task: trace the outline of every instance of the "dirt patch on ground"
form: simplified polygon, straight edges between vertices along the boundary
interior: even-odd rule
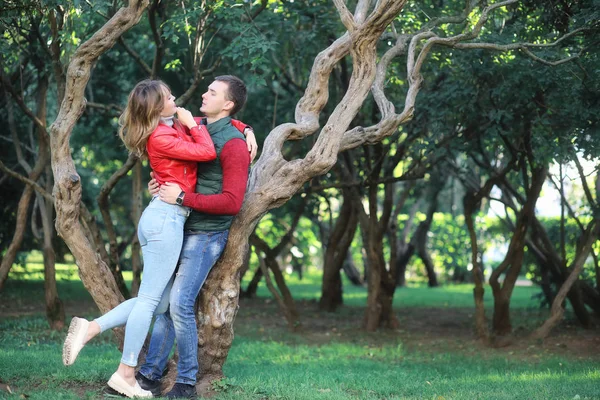
[[[408,351],[429,352],[458,352],[483,354],[482,350],[487,349],[489,354],[505,354],[512,357],[536,358],[542,355],[559,355],[582,359],[600,359],[600,331],[596,329],[582,329],[575,320],[565,319],[546,340],[531,340],[528,335],[548,316],[548,310],[514,310],[513,335],[501,340],[502,346],[490,344],[477,338],[475,334],[473,308],[408,308],[395,310],[401,326],[397,329],[382,329],[373,333],[366,332],[363,328],[362,323],[365,310],[359,307],[343,307],[336,313],[320,312],[315,301],[303,301],[297,303],[302,325],[300,331],[290,337],[287,324],[274,301],[265,299],[242,299],[235,325],[237,333],[250,336],[260,334],[275,340],[288,341],[296,338],[311,344],[325,344],[333,340],[355,342],[371,346],[380,346],[399,343]],[[245,326],[257,326],[262,326],[261,332],[248,332]]]
[[[401,326],[397,329],[382,329],[373,333],[365,332],[362,325],[365,308],[343,306],[336,313],[320,312],[316,301],[300,301],[296,303],[300,315],[301,329],[292,334],[276,302],[271,299],[250,299],[242,299],[234,327],[237,335],[269,340],[319,345],[335,341],[346,341],[368,346],[400,345],[408,351],[429,352],[463,352],[467,355],[475,353],[482,357],[488,354],[503,354],[530,359],[546,355],[557,355],[583,359],[600,359],[600,332],[598,328],[587,330],[581,328],[576,320],[566,319],[553,331],[550,337],[542,341],[529,339],[530,332],[540,325],[548,315],[548,309],[532,310],[513,309],[513,335],[503,340],[505,347],[491,346],[475,337],[473,314],[474,308],[407,308],[395,310]],[[0,318],[16,318],[24,316],[44,315],[43,293],[10,298],[4,293],[0,293]],[[98,309],[91,299],[64,301],[67,323],[72,316],[98,316]],[[491,311],[486,317],[491,318]]]

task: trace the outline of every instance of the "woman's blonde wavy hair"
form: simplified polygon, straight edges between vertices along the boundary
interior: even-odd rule
[[[141,158],[147,157],[146,145],[149,137],[159,124],[160,119],[160,115],[164,107],[165,95],[170,92],[169,87],[163,82],[159,80],[153,80],[147,79],[138,83],[131,92],[129,96],[126,108],[119,118],[119,136],[122,140],[129,151],[133,154]]]

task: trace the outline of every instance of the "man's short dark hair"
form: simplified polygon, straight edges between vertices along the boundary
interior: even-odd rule
[[[231,75],[223,75],[215,77],[215,81],[219,81],[224,82],[228,85],[228,89],[226,93],[226,100],[234,102],[234,106],[231,111],[229,115],[233,115],[242,109],[245,104],[247,97],[247,90],[246,86],[243,81],[239,78],[235,76]]]

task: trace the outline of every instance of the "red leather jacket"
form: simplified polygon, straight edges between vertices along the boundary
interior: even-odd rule
[[[158,126],[150,136],[146,146],[150,166],[154,173],[154,177],[161,186],[166,182],[177,183],[184,192],[195,192],[197,173],[197,163],[214,160],[217,155],[209,133],[205,125],[201,124],[191,129],[183,126],[177,119],[171,127],[160,122]],[[232,120],[232,124],[239,130],[243,132],[247,125],[237,120]]]

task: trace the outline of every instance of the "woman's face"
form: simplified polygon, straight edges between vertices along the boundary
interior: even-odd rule
[[[164,102],[163,109],[161,113],[161,117],[171,117],[175,115],[176,113],[176,109],[175,98],[176,97],[171,94],[170,90],[165,87],[163,87],[164,98]]]

